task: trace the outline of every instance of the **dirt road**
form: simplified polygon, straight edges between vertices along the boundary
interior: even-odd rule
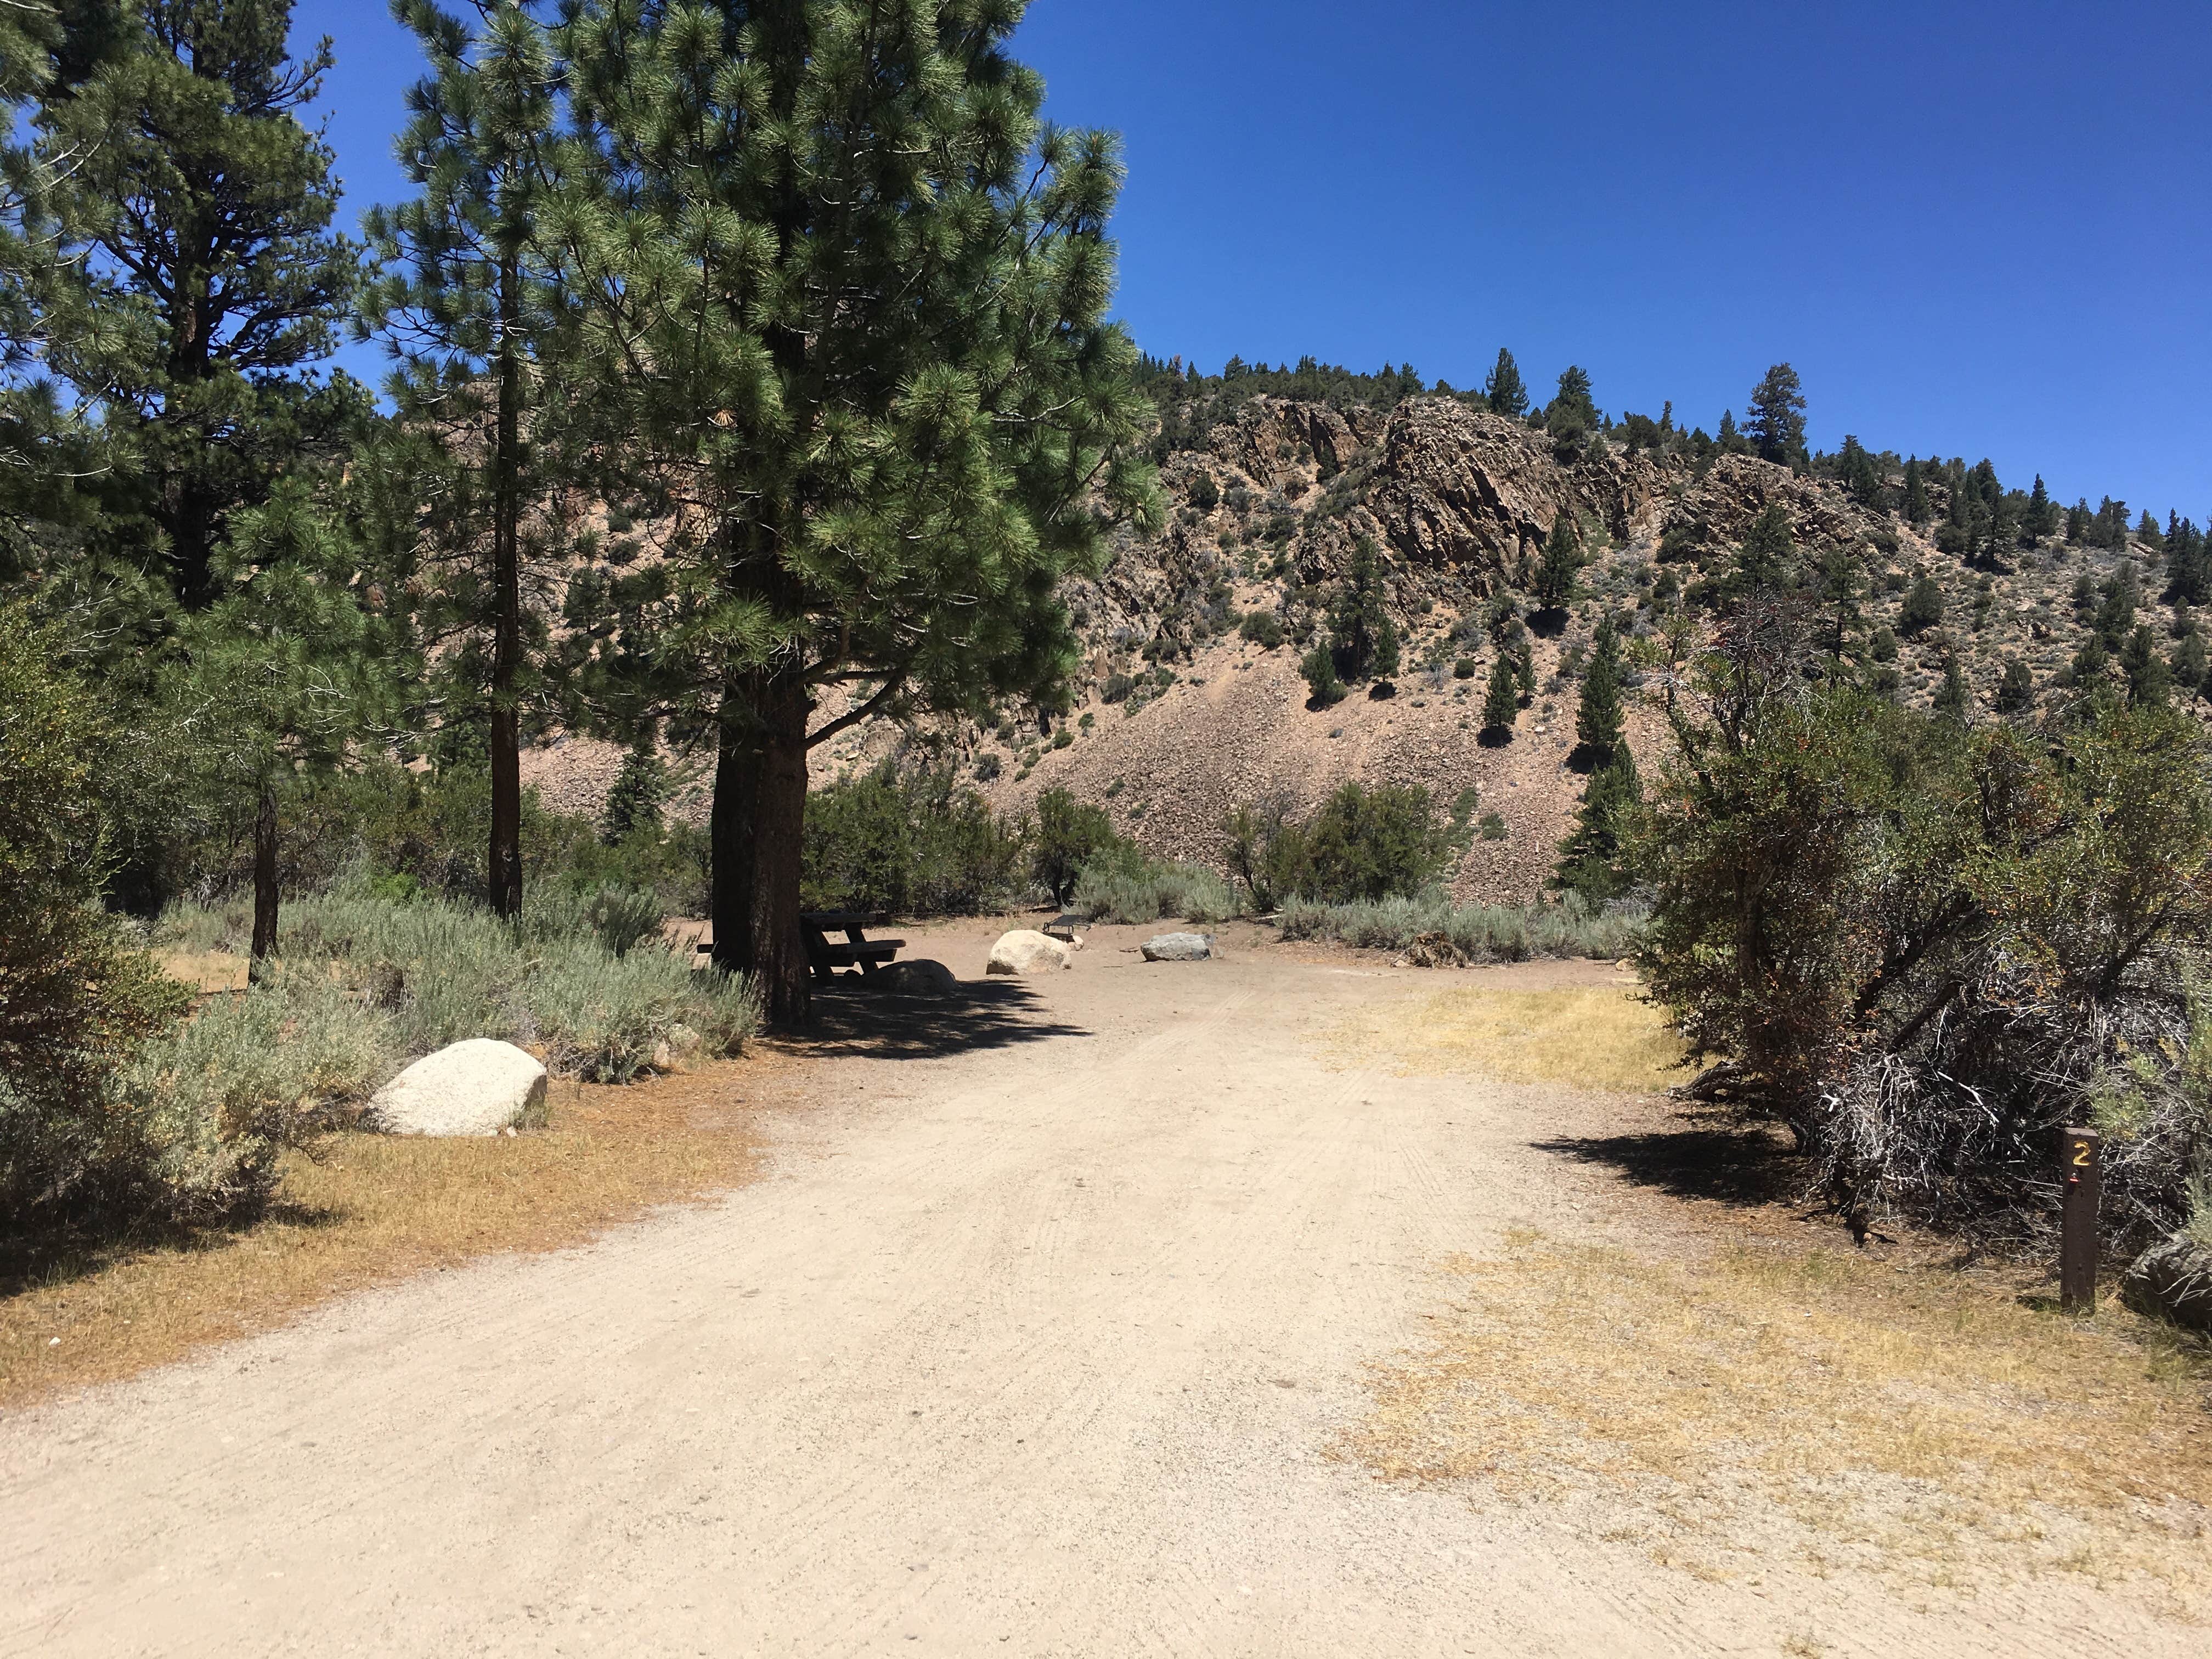
[[[659,1217],[563,1255],[484,1263],[346,1300],[294,1327],[155,1376],[0,1422],[0,1654],[1566,1655],[2182,1653],[2200,1637],[2068,1586],[1932,1601],[1846,1577],[1710,1583],[1522,1510],[1382,1480],[1329,1451],[1366,1404],[1362,1367],[1419,1340],[1447,1254],[1488,1249],[1516,1221],[1571,1239],[1614,1229],[1600,1179],[1534,1146],[1607,1107],[1488,1083],[1340,1069],[1324,1037],[1352,1010],[1433,982],[1267,955],[1178,967],[1146,965],[1098,938],[1078,969],[882,1044],[856,1030],[811,1104],[770,1111],[775,1172],[709,1207]],[[983,936],[970,930],[932,944],[963,975],[980,974]]]

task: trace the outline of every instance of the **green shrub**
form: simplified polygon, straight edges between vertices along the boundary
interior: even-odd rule
[[[926,770],[902,775],[889,763],[854,781],[811,793],[806,804],[801,899],[807,908],[877,910],[915,916],[972,913],[1012,885],[1024,848],[1019,830],[1000,822],[979,793],[956,786],[951,771]]]
[[[1676,752],[1663,757],[1630,851],[1654,903],[1638,957],[1652,993],[1673,1010],[1693,1052],[1725,1063],[1707,1086],[1792,1127],[1855,1227],[1893,1209],[2003,1242],[2033,1241],[2051,1225],[2047,1177],[2052,1138],[2117,1079],[2136,1098],[2106,1157],[2106,1224],[2111,1248],[2130,1248],[2181,1223],[2188,1176],[2212,1160],[2212,1018],[2202,987],[2206,946],[2212,944],[2212,757],[2195,721],[2165,708],[2106,708],[2044,730],[1931,719],[1840,685],[1808,685],[1780,613],[1732,634],[1684,707]]]
[[[1347,690],[1338,677],[1332,652],[1324,644],[1308,652],[1301,660],[1300,668],[1309,687],[1310,700],[1316,707],[1328,707],[1343,700]]]
[[[1294,820],[1280,800],[1236,809],[1224,820],[1225,858],[1233,878],[1243,884],[1256,909],[1270,910],[1292,894],[1321,902],[1378,898],[1418,891],[1441,871],[1452,854],[1453,827],[1439,823],[1426,790],[1416,786],[1365,786],[1352,782],[1340,787],[1304,822]]]
[[[1468,962],[1583,957],[1615,960],[1633,947],[1643,917],[1641,907],[1628,904],[1592,905],[1570,891],[1556,903],[1524,907],[1453,904],[1442,892],[1432,890],[1418,896],[1328,904],[1294,898],[1283,906],[1278,922],[1285,939],[1328,939],[1365,948],[1404,949],[1422,934],[1443,934]]]
[[[1073,907],[1097,921],[1142,925],[1169,917],[1204,924],[1227,919],[1239,913],[1234,892],[1219,874],[1200,866],[1151,859],[1127,842],[1119,842],[1094,856],[1081,872],[1073,891]]]
[[[1243,638],[1269,651],[1278,648],[1283,642],[1284,635],[1279,619],[1274,612],[1268,611],[1255,611],[1245,615],[1240,625],[1239,631]]]
[[[0,1216],[13,1228],[100,1209],[132,1210],[161,1195],[160,1127],[112,1093],[116,1069],[143,1045],[175,1024],[187,998],[96,904],[110,865],[110,815],[100,794],[105,767],[117,761],[122,734],[93,688],[57,667],[64,641],[15,607],[0,607]]]
[[[1036,824],[1030,841],[1032,873],[1059,905],[1069,903],[1079,874],[1097,854],[1118,843],[1110,818],[1102,808],[1079,801],[1064,787],[1044,790],[1037,799]]]
[[[323,963],[326,975],[388,1026],[395,1053],[412,1058],[468,1037],[490,1037],[544,1048],[551,1068],[601,1081],[627,1082],[683,1026],[703,1038],[709,1053],[733,1053],[754,1027],[753,1001],[748,987],[732,976],[693,968],[684,957],[640,935],[619,957],[601,939],[607,913],[592,895],[576,906],[544,902],[513,925],[481,908],[434,898],[398,905],[350,886],[288,906],[278,942],[279,956],[294,972]],[[181,906],[164,914],[156,937],[176,940],[234,936],[242,907],[234,902],[216,915]],[[641,915],[631,896],[615,933],[633,930]]]

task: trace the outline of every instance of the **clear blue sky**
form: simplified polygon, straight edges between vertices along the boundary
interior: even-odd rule
[[[1601,408],[1657,413],[1663,399],[1709,431],[1773,361],[1791,361],[1805,381],[1814,443],[1832,449],[1848,430],[1873,447],[1993,459],[2008,484],[2042,472],[2053,492],[2212,517],[2212,7],[2203,1],[1822,7],[1699,4],[1496,5],[1437,0],[1036,0],[1018,49],[1047,76],[1052,118],[1122,131],[1131,173],[1120,216],[1121,312],[1146,349],[1201,362],[1317,356],[1364,368],[1410,360],[1425,376],[1477,386],[1502,343],[1542,390],[1570,361],[1589,370]],[[330,126],[353,211],[402,192],[389,146],[417,60],[378,0],[300,0],[296,34],[334,38]]]

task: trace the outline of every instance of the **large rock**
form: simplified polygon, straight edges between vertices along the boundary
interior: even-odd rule
[[[991,975],[1019,975],[1073,968],[1073,954],[1067,945],[1034,930],[1016,930],[1003,934],[992,947],[986,969]]]
[[[930,999],[953,998],[961,994],[961,983],[954,974],[942,963],[930,959],[913,959],[891,962],[868,976],[866,982],[872,988],[887,993]]]
[[[520,1048],[501,1041],[477,1037],[454,1043],[411,1064],[374,1097],[369,1109],[374,1127],[387,1133],[447,1137],[494,1135],[507,1128],[544,1122],[548,1073],[543,1064]]]
[[[2123,1295],[2134,1306],[2194,1329],[2212,1333],[2212,1249],[2185,1235],[2178,1235],[2147,1250],[2127,1272],[2123,1279]]]
[[[1152,962],[1192,962],[1206,960],[1214,955],[1212,936],[1189,933],[1176,933],[1156,936],[1142,944],[1141,950],[1146,960]]]

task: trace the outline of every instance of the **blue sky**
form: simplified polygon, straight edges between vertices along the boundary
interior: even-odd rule
[[[2212,4],[1802,6],[1440,3],[1440,0],[1036,0],[1018,49],[1048,76],[1049,116],[1122,132],[1131,174],[1121,211],[1121,313],[1145,348],[1216,368],[1232,353],[1275,362],[1308,353],[1362,368],[1410,360],[1425,376],[1476,385],[1504,343],[1534,388],[1579,362],[1608,412],[1661,408],[1711,429],[1773,361],[1790,360],[1804,379],[1814,444],[1832,449],[1848,430],[1874,447],[1992,459],[2008,484],[2042,472],[2053,492],[2212,517]],[[339,58],[327,97],[350,213],[403,191],[389,149],[416,58],[377,0],[300,0],[297,36],[331,35]]]

